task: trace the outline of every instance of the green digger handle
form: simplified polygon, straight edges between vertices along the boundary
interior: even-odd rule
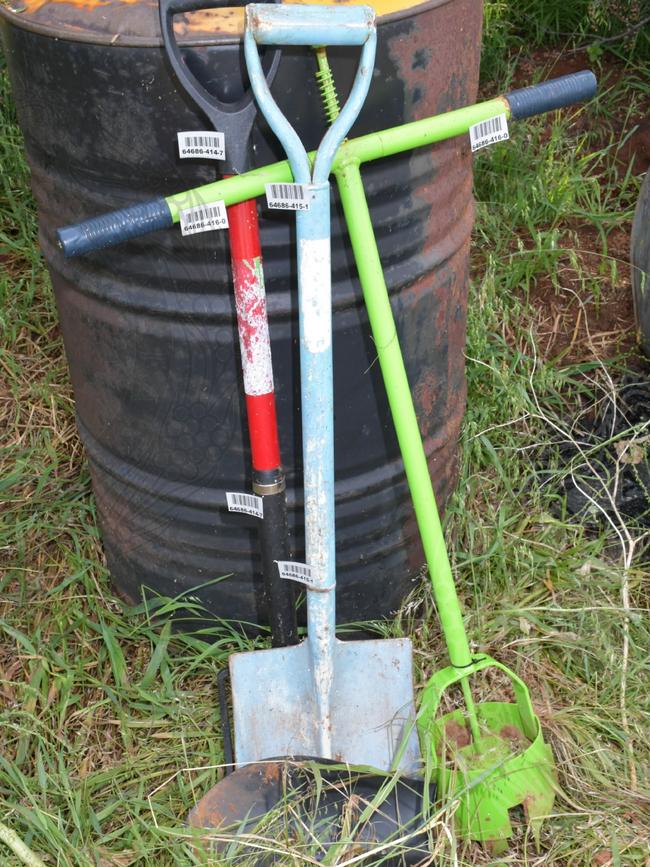
[[[491,100],[346,141],[338,150],[332,165],[332,174],[350,162],[358,165],[468,133],[470,127],[504,113],[508,119],[519,119],[590,99],[596,93],[596,78],[591,71],[582,71],[509,93]],[[59,246],[66,257],[81,255],[171,226],[179,221],[181,210],[222,200],[228,206],[264,194],[266,184],[292,182],[293,178],[288,161],[283,161],[167,197],[157,198],[59,229],[57,233]]]

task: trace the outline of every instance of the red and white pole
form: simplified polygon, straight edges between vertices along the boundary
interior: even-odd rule
[[[280,578],[276,561],[289,559],[285,480],[280,457],[271,350],[256,201],[249,200],[228,207],[230,246],[241,358],[253,469],[253,491],[264,499],[261,535],[262,567],[274,646],[294,645],[298,641],[293,583]]]
[[[253,199],[228,208],[232,265],[241,358],[252,454],[253,468],[260,471],[274,470],[280,466],[280,456],[277,427],[272,361],[256,204]]]

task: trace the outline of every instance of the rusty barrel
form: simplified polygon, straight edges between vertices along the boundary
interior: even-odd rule
[[[155,0],[11,0],[0,8],[2,36],[38,205],[41,246],[52,278],[75,397],[79,431],[88,456],[107,563],[115,586],[132,599],[141,599],[142,590],[171,597],[184,593],[215,617],[264,623],[256,519],[227,512],[225,491],[250,491],[250,466],[226,233],[212,232],[185,237],[170,229],[82,259],[64,261],[55,244],[55,227],[215,179],[215,164],[177,159],[176,131],[206,129],[206,122],[176,82],[164,55]],[[437,496],[443,505],[455,478],[457,440],[465,403],[464,348],[469,239],[473,218],[471,153],[464,137],[365,166],[363,175]],[[394,611],[416,580],[423,559],[401,461],[337,196],[333,191],[333,288],[338,616],[340,622],[381,617]],[[352,134],[359,135],[472,103],[476,98],[482,9],[479,0],[432,0],[412,7],[396,0],[378,3],[378,58],[369,97]],[[292,216],[259,206],[283,462],[287,470],[293,556],[303,558],[295,241]],[[197,12],[178,18],[177,33],[188,63],[208,88],[224,62],[238,63],[243,22],[242,9]],[[325,131],[312,52],[302,49],[285,50],[273,86],[273,94],[307,146],[316,146]],[[260,165],[283,157],[279,146],[260,118],[253,131],[254,160]],[[357,58],[345,48],[330,51],[335,80],[343,96],[350,85]]]

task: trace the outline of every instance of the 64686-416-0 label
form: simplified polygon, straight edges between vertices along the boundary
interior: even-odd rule
[[[472,152],[473,152],[489,145],[509,139],[509,134],[506,115],[503,113],[470,126],[469,130],[471,147]]]
[[[202,232],[229,228],[225,202],[221,200],[212,203],[204,204],[181,210],[179,216],[182,236]]]

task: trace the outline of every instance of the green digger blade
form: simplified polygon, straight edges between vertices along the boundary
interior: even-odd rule
[[[501,664],[487,656],[481,656],[467,669],[445,668],[432,677],[423,693],[418,722],[423,754],[437,780],[439,797],[448,802],[458,801],[455,817],[457,832],[463,837],[490,845],[495,855],[502,851],[513,832],[510,811],[521,807],[538,845],[543,819],[550,814],[558,787],[552,751],[544,741],[540,724],[534,713],[527,688],[518,676]],[[437,716],[441,696],[449,686],[487,667],[496,667],[508,675],[515,691],[515,703],[486,702],[476,705],[481,737],[473,742],[464,710],[457,710],[443,716]]]

